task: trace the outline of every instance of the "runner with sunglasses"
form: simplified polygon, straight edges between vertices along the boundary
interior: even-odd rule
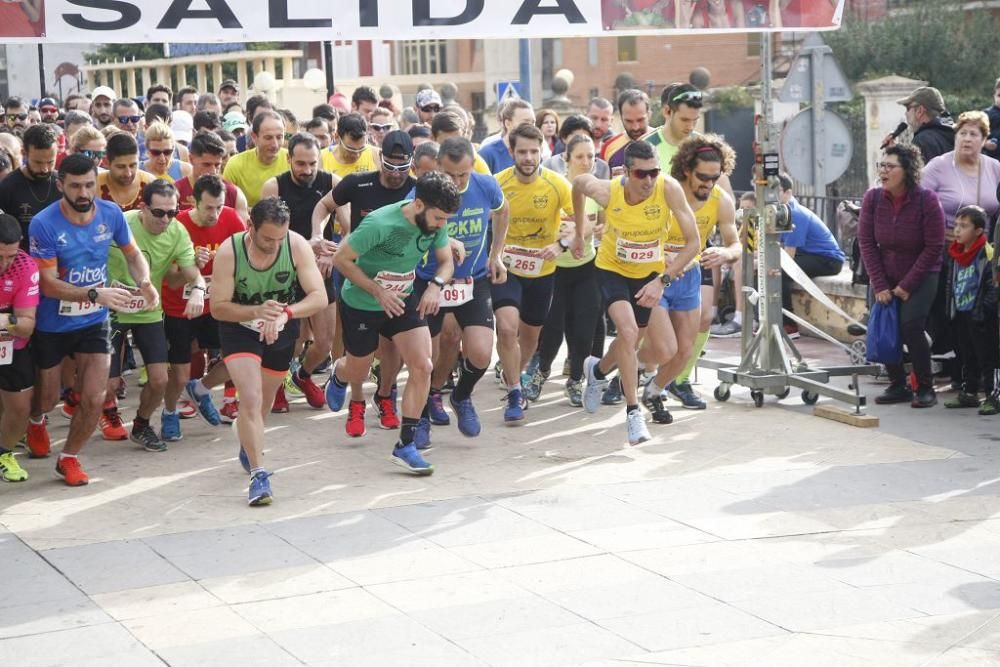
[[[415,108],[420,123],[425,125],[430,126],[436,114],[442,110],[443,104],[441,97],[436,91],[430,88],[426,88],[418,92],[415,99]]]
[[[700,241],[701,256],[684,267],[683,272],[663,293],[659,306],[669,313],[669,323],[677,343],[674,354],[665,362],[661,362],[655,377],[648,382],[643,392],[642,403],[651,411],[654,422],[664,424],[672,423],[672,417],[663,404],[661,393],[664,388],[670,386],[695,353],[700,334],[705,293],[702,275],[738,259],[742,253],[735,221],[735,206],[732,197],[718,184],[722,177],[731,173],[735,165],[735,152],[716,135],[701,135],[687,139],[681,145],[670,162],[671,176],[681,185],[688,205],[693,209]],[[686,248],[687,240],[678,226],[671,226],[665,247],[668,258]],[[717,227],[721,234],[723,247],[708,247],[708,240]],[[708,298],[712,296],[711,286],[708,286]],[[693,407],[685,400],[685,407]]]
[[[190,163],[183,161],[178,158],[172,130],[167,124],[160,122],[154,122],[147,127],[145,133],[145,142],[147,158],[139,167],[159,178],[163,178],[173,183],[191,175],[192,167]]]
[[[322,159],[324,170],[341,178],[353,173],[378,171],[377,149],[368,144],[368,123],[361,114],[357,112],[346,114],[339,119],[336,132],[337,143],[323,152]]]
[[[417,182],[410,174],[414,149],[410,136],[399,130],[388,133],[382,143],[380,167],[377,171],[349,174],[337,183],[332,191],[320,200],[313,213],[312,242],[320,269],[332,290],[328,315],[331,324],[335,317],[335,304],[340,288],[340,276],[334,270],[333,256],[339,244],[325,239],[323,235],[327,219],[344,206],[350,209],[350,228],[345,231],[339,245],[366,223],[366,217],[375,210],[403,201]],[[394,387],[401,363],[398,351],[389,338],[381,336],[378,341],[378,358],[380,362],[379,385],[374,402],[380,418],[380,427],[384,429],[397,429],[400,423],[396,408]],[[352,437],[359,437],[365,434],[365,400],[361,382],[352,383],[348,419],[345,425],[347,434]],[[330,352],[329,347],[322,355]]]
[[[586,412],[596,412],[608,383],[607,376],[616,366],[619,370],[626,404],[626,426],[629,444],[635,445],[650,439],[638,398],[638,343],[645,336],[645,357],[658,365],[673,356],[677,345],[666,310],[656,307],[663,293],[694,258],[699,248],[698,233],[693,214],[677,181],[661,173],[653,146],[641,140],[630,143],[624,150],[623,161],[625,175],[604,182],[589,174],[578,175],[573,184],[573,207],[576,212],[576,233],[572,244],[574,257],[584,257],[587,221],[585,203],[588,196],[605,209],[605,226],[596,258],[597,275],[609,316],[617,327],[617,335],[603,358],[589,357],[583,366],[586,379],[583,401]],[[679,226],[686,242],[676,255],[665,255],[663,247],[673,222]]]

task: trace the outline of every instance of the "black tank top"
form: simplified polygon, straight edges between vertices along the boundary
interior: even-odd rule
[[[312,215],[316,205],[324,195],[332,190],[332,176],[329,172],[319,171],[311,186],[305,187],[298,184],[293,180],[290,172],[286,172],[277,177],[280,198],[286,203],[290,211],[290,229],[309,239],[312,237]]]

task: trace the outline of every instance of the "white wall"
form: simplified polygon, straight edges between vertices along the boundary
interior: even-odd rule
[[[30,99],[40,98],[39,72],[37,46],[33,44],[6,44],[9,94]],[[81,68],[85,63],[83,53],[96,51],[99,46],[84,44],[52,44],[43,46],[47,93],[59,94],[59,90],[54,78],[54,71],[62,62],[70,62]],[[76,90],[76,84],[69,76],[63,79],[63,97]]]

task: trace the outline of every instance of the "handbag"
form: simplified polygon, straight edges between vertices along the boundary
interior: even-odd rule
[[[866,358],[869,362],[885,364],[898,364],[902,362],[903,354],[900,330],[899,300],[894,297],[888,305],[876,301],[872,306],[867,331],[867,351]]]

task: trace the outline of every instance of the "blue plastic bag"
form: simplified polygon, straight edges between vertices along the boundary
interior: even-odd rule
[[[899,311],[899,301],[894,298],[889,304],[884,305],[876,301],[873,305],[867,327],[867,360],[874,363],[891,364],[898,364],[902,362],[903,352],[900,332]]]

